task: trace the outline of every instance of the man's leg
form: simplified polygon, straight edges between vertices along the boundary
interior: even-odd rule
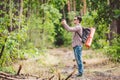
[[[81,75],[81,77],[83,73],[83,69],[82,56],[82,47],[81,46],[77,46],[72,49],[74,49],[74,53],[78,67],[78,75]]]

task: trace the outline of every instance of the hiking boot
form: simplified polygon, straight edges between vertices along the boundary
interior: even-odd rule
[[[76,73],[76,77],[82,77],[83,74],[81,73],[77,74]]]

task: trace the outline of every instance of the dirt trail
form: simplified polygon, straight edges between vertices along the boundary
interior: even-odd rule
[[[57,48],[53,49],[49,49],[46,53],[46,54],[42,56],[42,55],[35,58],[30,59],[21,61],[18,63],[14,65],[14,67],[16,70],[17,71],[20,64],[22,65],[22,68],[19,76],[20,76],[22,80],[120,80],[120,64],[117,63],[117,64],[111,62],[106,58],[108,57],[102,56],[104,55],[100,53],[102,52],[97,52],[97,53],[91,50],[83,50],[83,57],[84,69],[84,73],[83,77],[78,78],[74,76],[77,72],[77,68],[73,53],[72,49],[64,48]]]
[[[74,69],[75,66],[76,71],[73,75],[70,79],[71,80],[120,80],[120,66],[119,64],[115,64],[109,61],[108,58],[99,52],[97,53],[91,50],[83,50],[83,57],[84,69],[85,67],[84,72],[84,76],[81,78],[76,78],[74,75],[75,74],[77,73],[76,64],[74,57],[73,51],[70,49],[60,48],[62,49],[54,49],[49,51],[52,55],[58,57],[60,59],[60,63],[56,66],[58,66],[57,68],[61,70],[60,71],[61,75],[66,75],[66,76],[70,74]],[[64,66],[60,67],[59,65],[61,65],[62,64]]]

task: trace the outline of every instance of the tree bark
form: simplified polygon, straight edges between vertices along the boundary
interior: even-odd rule
[[[23,6],[23,0],[20,0],[19,5],[20,10],[19,11],[19,27],[18,25],[20,31],[22,19]]]
[[[120,34],[120,17],[117,21],[117,34]]]
[[[86,4],[86,0],[82,0],[83,4],[82,13],[82,15],[85,15],[87,11],[85,10],[87,10],[86,7],[87,9]]]
[[[76,0],[74,0],[73,2],[74,6],[73,4],[74,8],[74,12],[76,12]]]
[[[68,12],[70,12],[71,9],[70,4],[70,0],[68,0],[67,4],[68,8]]]

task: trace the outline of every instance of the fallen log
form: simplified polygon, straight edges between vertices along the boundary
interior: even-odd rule
[[[13,76],[7,74],[6,76],[6,73],[2,74],[4,73],[0,74],[0,79],[4,79],[11,80],[20,80],[18,78],[14,78]]]
[[[73,73],[72,71],[71,74],[70,74],[64,79],[67,80],[74,74],[76,70],[74,69]]]
[[[49,80],[52,80],[54,77],[54,75],[50,77]]]

